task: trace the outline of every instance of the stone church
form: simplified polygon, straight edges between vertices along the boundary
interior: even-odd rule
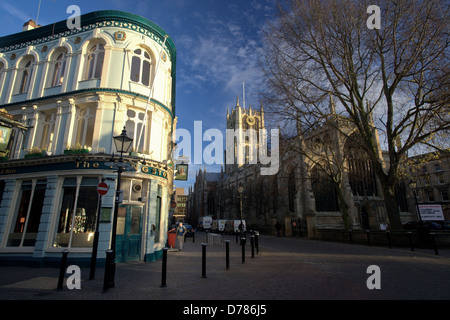
[[[259,109],[240,106],[238,99],[235,107],[226,114],[227,129],[239,130],[244,136],[241,141],[244,151],[244,162],[236,161],[239,149],[235,140],[234,150],[227,148],[226,153],[233,152],[235,162],[229,163],[230,157],[225,156],[225,164],[220,173],[212,175],[205,170],[198,172],[196,183],[190,190],[190,206],[189,211],[192,217],[212,215],[214,219],[240,219],[241,212],[249,228],[259,230],[265,234],[274,234],[277,220],[282,226],[282,234],[288,236],[296,235],[312,237],[315,229],[330,229],[377,230],[388,228],[389,223],[379,183],[376,177],[370,161],[361,149],[351,133],[354,129],[347,123],[338,123],[340,130],[346,131],[347,139],[336,131],[336,124],[318,128],[311,132],[302,134],[300,127],[294,141],[281,136],[279,140],[279,168],[277,173],[272,175],[261,175],[261,162],[254,163],[250,161],[251,150],[258,151],[260,147],[268,148],[268,145],[254,144],[260,139],[251,139],[244,133],[252,128],[258,138],[266,127],[263,104]],[[407,195],[406,186],[398,186],[398,199],[402,222],[414,220],[414,204]],[[339,189],[331,180],[329,171],[330,165],[330,152],[341,161],[333,166],[339,168],[342,177]],[[345,211],[341,203],[346,203]],[[237,191],[243,189],[242,195]]]

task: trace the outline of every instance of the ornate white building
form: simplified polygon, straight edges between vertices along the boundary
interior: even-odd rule
[[[116,152],[112,137],[119,135],[125,126],[127,135],[133,139],[133,152],[124,156],[125,162],[130,164],[130,170],[122,174],[123,201],[119,208],[118,220],[116,261],[142,260],[151,261],[159,257],[166,242],[167,219],[173,182],[173,169],[171,165],[172,135],[176,128],[175,101],[176,47],[165,31],[147,19],[133,14],[117,11],[99,11],[81,15],[81,29],[68,29],[65,21],[32,29],[32,23],[27,23],[22,32],[0,38],[0,107],[6,110],[14,120],[23,124],[27,129],[12,128],[12,138],[6,160],[0,162],[0,261],[19,261],[36,263],[41,265],[59,261],[63,249],[69,249],[71,258],[81,263],[90,261],[93,239],[98,214],[100,215],[98,257],[104,261],[106,251],[110,246],[117,173],[111,165],[111,156]],[[103,178],[109,186],[109,192],[103,197],[99,208],[96,187]]]

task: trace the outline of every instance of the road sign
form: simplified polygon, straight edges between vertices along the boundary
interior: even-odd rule
[[[104,195],[109,191],[109,187],[106,183],[102,182],[97,186],[97,192],[101,195],[103,196]]]

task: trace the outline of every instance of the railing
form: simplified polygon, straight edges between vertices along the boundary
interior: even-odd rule
[[[390,248],[397,247],[408,247],[413,251],[417,248],[434,250],[435,255],[439,255],[438,248],[446,247],[450,249],[450,231],[440,230],[422,230],[388,231],[354,230],[330,229],[320,229],[318,228],[314,230],[314,239],[319,240],[345,242],[352,244],[364,244],[370,246],[386,246]]]

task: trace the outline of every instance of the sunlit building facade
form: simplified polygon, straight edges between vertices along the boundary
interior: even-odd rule
[[[81,28],[68,29],[66,21],[35,28],[29,21],[22,32],[0,38],[0,106],[22,127],[4,126],[12,132],[8,147],[0,164],[0,263],[18,262],[47,265],[60,260],[62,250],[68,249],[72,260],[80,264],[91,260],[94,230],[99,230],[98,259],[104,262],[106,250],[110,247],[117,178],[117,171],[112,164],[118,156],[113,140],[125,127],[127,136],[133,139],[131,152],[123,155],[128,170],[122,174],[123,200],[118,209],[116,261],[152,261],[161,255],[167,236],[166,232],[174,172],[171,164],[172,136],[176,128],[175,105],[175,85],[176,51],[173,41],[160,27],[140,16],[118,11],[99,11],[81,15]],[[109,185],[109,192],[99,200],[96,186],[103,180]]]

